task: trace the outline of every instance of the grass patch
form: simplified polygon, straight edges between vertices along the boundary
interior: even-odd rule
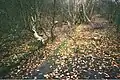
[[[56,60],[57,60],[59,56],[61,56],[60,52],[61,54],[61,50],[65,49],[67,45],[66,46],[67,42],[66,40],[62,42],[61,43],[54,51],[53,55],[49,56],[48,60],[50,64],[54,64]]]

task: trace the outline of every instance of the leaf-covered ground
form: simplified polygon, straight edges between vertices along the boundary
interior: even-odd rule
[[[77,27],[76,26],[75,32],[73,35],[72,39],[67,40],[66,44],[56,53],[56,55],[54,54],[52,58],[54,62],[52,66],[53,71],[45,75],[44,74],[45,78],[52,79],[56,78],[59,79],[103,79],[116,79],[120,78],[120,44],[117,39],[115,35],[114,28],[110,26],[107,27],[103,29],[89,30],[91,31],[87,30],[86,31],[82,29],[81,30],[81,25]],[[82,26],[86,26],[87,25],[82,25]],[[53,66],[57,65],[56,66],[56,67]]]
[[[31,43],[38,44],[34,41],[25,43],[23,48],[21,48],[19,47],[20,51],[24,51],[23,53],[13,57],[16,62],[19,56],[20,59],[15,63],[20,63],[14,68],[10,68],[10,73],[1,77],[2,78],[13,78],[36,79],[41,79],[45,78],[52,79],[107,79],[105,78],[112,79],[116,79],[120,78],[120,39],[117,38],[116,33],[115,27],[111,26],[106,23],[108,25],[102,25],[102,23],[99,24],[95,26],[103,26],[103,28],[93,29],[89,29],[90,25],[81,24],[81,25],[75,27],[70,35],[70,33],[63,33],[66,34],[65,36],[61,35],[52,43],[51,44],[47,44],[47,46],[38,50],[37,48],[33,48]],[[14,60],[9,57],[8,60],[6,60],[4,58],[5,63],[10,63],[6,61],[11,60]],[[14,63],[10,64],[7,64],[8,66],[13,64]]]

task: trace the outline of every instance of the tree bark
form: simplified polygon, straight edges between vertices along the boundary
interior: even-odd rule
[[[54,10],[53,11],[53,18],[51,30],[51,36],[52,40],[50,41],[53,41],[55,36],[54,35],[53,31],[55,26],[55,22],[54,24],[55,20],[55,10],[56,4],[56,0],[54,0],[53,5]]]

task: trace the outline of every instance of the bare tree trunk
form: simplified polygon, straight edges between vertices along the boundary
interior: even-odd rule
[[[86,13],[85,5],[84,4],[86,3],[82,3],[83,9],[83,13],[85,17],[90,24],[93,28],[95,27],[91,20],[89,18]]]
[[[88,17],[86,13],[85,6],[84,4],[86,3],[82,3],[83,11],[85,18],[86,16],[87,21],[91,23],[91,21]]]
[[[72,15],[70,9],[70,0],[68,0],[68,12],[70,17],[72,17]]]
[[[55,22],[54,24],[55,20],[55,10],[56,4],[56,0],[54,0],[53,5],[54,10],[53,11],[53,18],[51,30],[51,36],[52,40],[50,41],[53,41],[55,36],[54,35],[53,31],[55,26]]]
[[[90,16],[89,16],[91,20],[91,18],[92,16],[94,11],[94,7],[95,7],[93,3],[91,10],[90,11]]]
[[[77,14],[76,16],[77,11],[77,7],[76,0],[74,0],[74,8],[73,19],[73,24],[77,23],[76,22],[76,18]]]

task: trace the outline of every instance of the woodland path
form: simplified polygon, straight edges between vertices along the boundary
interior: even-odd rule
[[[87,25],[83,24],[75,27],[73,33],[68,36],[60,38],[56,38],[55,42],[51,44],[48,44],[43,51],[44,55],[41,56],[37,51],[27,60],[26,64],[19,66],[15,69],[8,75],[5,77],[16,78],[23,78],[27,79],[30,78],[39,79],[43,78],[54,79],[102,79],[100,78],[107,79],[105,78],[112,79],[116,79],[120,78],[120,43],[117,39],[115,33],[115,27],[112,26],[108,24],[103,25],[101,22],[100,25],[95,25],[98,26],[103,26],[103,28],[95,29],[91,29],[87,28],[91,25]]]

